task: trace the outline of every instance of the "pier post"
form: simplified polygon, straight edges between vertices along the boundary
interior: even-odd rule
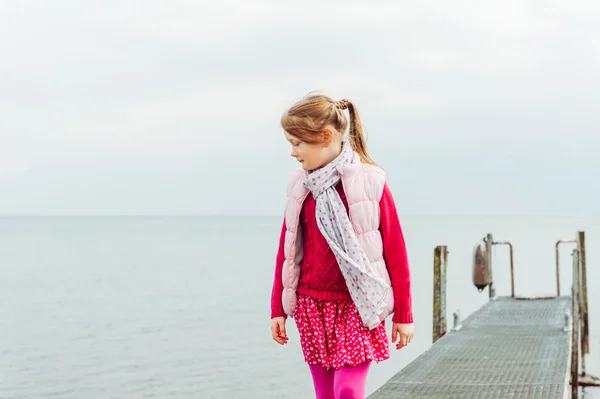
[[[448,253],[447,246],[437,246],[434,250],[434,268],[433,272],[434,278],[433,301],[433,328],[432,339],[434,343],[440,338],[445,335],[447,331],[446,308],[446,294],[447,272],[447,257]]]
[[[580,276],[579,275],[579,251],[575,248],[572,253],[573,259],[573,271],[572,294],[572,320],[571,343],[570,381],[571,385],[571,399],[578,399],[579,375],[579,336],[580,330],[579,287]]]
[[[581,345],[582,355],[589,354],[589,335],[588,312],[587,282],[586,263],[585,231],[578,231],[578,238],[579,260],[581,267],[580,272],[581,284],[580,288],[582,297],[581,311],[582,315],[582,330]],[[583,371],[585,374],[585,369]]]

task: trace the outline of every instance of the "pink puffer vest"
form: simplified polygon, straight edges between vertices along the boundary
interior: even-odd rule
[[[359,241],[366,253],[370,263],[377,274],[387,283],[391,285],[389,276],[383,256],[383,247],[381,234],[379,230],[380,220],[379,205],[385,182],[385,172],[379,167],[361,162],[358,154],[354,153],[353,162],[348,165],[341,165],[337,168],[341,175],[341,182],[348,201],[349,218]],[[302,231],[299,227],[299,218],[303,203],[309,192],[303,184],[308,172],[299,168],[291,176],[288,184],[285,214],[286,227],[284,251],[285,259],[282,272],[283,287],[283,296],[282,300],[285,313],[291,317],[295,315],[297,300],[297,289],[303,255]],[[379,315],[381,321],[393,312],[394,301],[392,289],[390,287],[386,300],[386,311]]]

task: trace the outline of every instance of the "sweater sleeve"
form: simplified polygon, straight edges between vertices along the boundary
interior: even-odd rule
[[[383,245],[383,253],[390,277],[395,300],[394,303],[394,314],[391,320],[395,323],[413,323],[410,270],[408,257],[404,238],[393,196],[386,182],[380,202],[380,231],[382,235]]]
[[[284,248],[286,228],[285,218],[284,220],[280,236],[278,252],[276,257],[274,283],[273,283],[271,301],[271,318],[278,317],[287,317],[287,316],[283,308],[282,297],[283,289],[282,274],[283,264],[285,260],[284,252]]]

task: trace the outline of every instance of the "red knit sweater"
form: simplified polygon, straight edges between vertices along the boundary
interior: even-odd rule
[[[301,266],[301,271],[297,291],[316,298],[326,300],[351,300],[345,281],[334,255],[318,227],[316,220],[316,202],[313,196],[309,194],[303,204],[300,216],[300,227],[303,233],[303,240],[304,256]],[[382,235],[384,258],[390,275],[395,300],[392,321],[398,323],[413,323],[409,264],[405,242],[391,191],[386,183],[380,203],[380,225],[379,229]],[[279,247],[276,259],[276,264],[271,303],[271,317],[286,316],[283,309],[282,298],[283,285],[282,280],[282,269],[285,258],[284,253],[284,243],[286,228],[286,224],[284,220],[281,232]],[[348,212],[347,200],[340,183],[336,188]]]

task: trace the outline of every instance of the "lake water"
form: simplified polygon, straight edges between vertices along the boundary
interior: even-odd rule
[[[272,341],[270,331],[270,294],[281,219],[269,217],[0,217],[0,399],[50,398],[63,399],[122,398],[314,398],[309,372],[303,361],[295,326],[289,321],[290,344],[283,348]],[[600,219],[523,217],[405,216],[402,221],[411,261],[416,337],[406,349],[393,352],[391,360],[373,366],[367,386],[370,393],[431,345],[433,247],[437,245],[449,245],[448,286],[448,317],[459,308],[465,317],[487,301],[487,291],[479,294],[471,282],[471,254],[474,245],[490,231],[496,240],[508,240],[514,245],[516,293],[523,296],[555,293],[554,244],[560,238],[575,238],[576,231],[585,230],[587,239],[591,350],[587,358],[589,374],[600,375],[600,291],[596,285],[600,278]],[[494,249],[494,274],[498,295],[510,294],[508,247]],[[562,246],[561,287],[567,294],[571,280],[571,248]],[[600,391],[588,391],[588,397],[600,397]]]

